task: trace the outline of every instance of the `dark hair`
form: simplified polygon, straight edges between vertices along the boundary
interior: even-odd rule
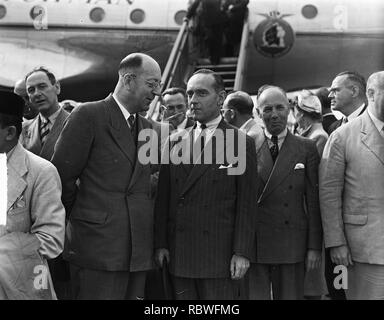
[[[125,73],[127,69],[137,69],[143,66],[143,57],[139,54],[131,54],[126,57],[120,62],[118,70],[119,74]]]
[[[364,77],[358,73],[353,71],[344,71],[336,75],[336,77],[343,76],[347,76],[347,80],[351,81],[352,82],[358,86],[360,90],[359,95],[365,97],[366,87],[366,82]]]
[[[225,92],[225,85],[222,77],[217,73],[209,69],[200,69],[196,71],[195,71],[192,76],[199,74],[201,74],[212,75],[215,81],[214,87],[216,92],[218,93],[224,90]]]
[[[3,130],[5,127],[14,126],[16,127],[17,137],[19,137],[22,131],[22,121],[23,121],[22,117],[19,116],[6,114],[0,113],[0,126]]]
[[[251,97],[246,93],[242,91],[236,91],[234,92],[233,92],[227,96],[228,102],[228,106],[236,110],[241,114],[252,115],[254,106],[254,104]]]
[[[187,102],[187,97],[185,89],[178,87],[173,87],[165,90],[161,95],[163,98],[166,95],[174,95],[179,94],[179,93],[183,95],[184,98]]]
[[[37,72],[42,72],[46,74],[52,85],[54,85],[57,81],[53,73],[51,72],[46,68],[42,66],[38,67],[29,72],[25,77],[25,81],[33,74]]]

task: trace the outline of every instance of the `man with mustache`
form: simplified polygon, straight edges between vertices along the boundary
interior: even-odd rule
[[[273,86],[263,86],[258,92],[258,107],[265,125],[264,138],[257,147],[258,174],[260,178],[260,186],[258,196],[258,202],[256,230],[256,263],[252,263],[249,272],[250,298],[258,300],[287,300],[303,299],[304,293],[304,279],[305,269],[309,271],[320,266],[321,258],[322,236],[318,192],[318,171],[319,157],[315,142],[309,139],[292,135],[287,128],[287,122],[289,111],[289,104],[286,94],[283,89]]]
[[[162,116],[162,120],[170,123],[174,129],[184,129],[192,127],[194,125],[194,121],[190,118],[186,116],[188,108],[187,103],[187,98],[185,90],[182,88],[173,87],[166,90],[162,93],[163,105]]]
[[[63,184],[63,203],[66,209],[68,221],[64,256],[70,263],[71,277],[75,299],[143,299],[146,275],[146,271],[152,269],[153,247],[153,201],[151,197],[150,177],[151,169],[150,164],[142,164],[138,156],[138,152],[145,142],[137,140],[141,130],[152,129],[152,124],[138,113],[149,110],[149,105],[156,95],[160,95],[161,70],[157,62],[149,56],[141,53],[131,53],[121,61],[118,70],[118,81],[113,93],[103,100],[86,103],[75,108],[70,115],[56,146],[52,161],[57,168]]]

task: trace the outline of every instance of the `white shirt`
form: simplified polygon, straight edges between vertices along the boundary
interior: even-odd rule
[[[384,122],[380,120],[371,113],[369,109],[368,108],[368,113],[377,129],[382,137],[384,138]]]
[[[288,130],[286,127],[278,136],[278,146],[280,151],[281,149],[282,145],[285,140],[286,136],[287,136]],[[270,148],[274,145],[272,141],[271,142],[272,135],[266,130],[268,129],[264,129],[265,136],[266,136],[269,148]]]
[[[245,128],[248,124],[249,122],[253,120],[253,118],[251,118],[247,120],[239,129],[240,130],[244,132],[245,132]]]
[[[348,121],[349,122],[358,117],[362,111],[365,105],[366,104],[363,104],[352,113],[347,117]]]
[[[187,128],[186,127],[187,121],[188,119],[185,115],[185,118],[177,127],[178,130],[183,129]]]
[[[205,124],[207,127],[205,130],[205,135],[206,139],[205,140],[205,145],[210,140],[213,135],[214,132],[219,124],[222,120],[222,116],[220,114],[218,117]],[[201,133],[201,127],[200,129],[201,123],[197,121],[196,123],[197,125],[195,129],[194,130],[194,142],[196,142],[197,138]]]
[[[113,97],[120,109],[127,123],[127,124],[129,128],[128,118],[129,118],[131,114],[130,113],[119,101],[116,95],[115,94],[114,92],[112,96]],[[136,116],[137,115],[133,114],[135,117],[136,119]]]
[[[59,107],[59,109],[54,113],[50,116],[48,117],[49,123],[47,126],[49,130],[51,130],[61,110],[61,107]],[[40,121],[42,123],[46,122],[47,120],[46,118],[39,113]]]

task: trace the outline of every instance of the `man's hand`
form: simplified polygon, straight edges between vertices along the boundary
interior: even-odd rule
[[[308,273],[311,269],[312,270],[320,268],[321,262],[321,251],[317,250],[313,250],[311,249],[307,251],[306,262],[306,270]]]
[[[230,267],[231,277],[234,280],[238,280],[244,277],[250,265],[250,263],[248,259],[244,257],[237,255],[233,255],[231,261]]]
[[[351,256],[349,247],[346,245],[342,245],[337,247],[332,247],[330,250],[330,255],[332,262],[333,262],[337,265],[343,265],[346,267],[350,266],[348,265],[353,265],[352,256]]]
[[[157,264],[162,268],[164,260],[165,258],[168,264],[170,260],[169,251],[170,250],[163,248],[159,249],[157,249],[155,255],[155,259]]]
[[[8,233],[7,228],[6,226],[2,225],[0,225],[0,237],[1,237]]]

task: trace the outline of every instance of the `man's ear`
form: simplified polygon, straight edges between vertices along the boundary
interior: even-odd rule
[[[374,102],[374,89],[370,88],[368,89],[367,90],[366,95],[368,99],[368,101]]]
[[[360,92],[360,88],[358,86],[354,85],[353,84],[351,88],[352,92],[352,96],[355,98],[359,96]]]
[[[59,95],[61,91],[61,86],[59,81],[56,81],[55,85],[54,85],[56,90],[56,94]]]
[[[218,100],[218,104],[220,107],[223,106],[224,101],[226,97],[226,93],[225,90],[223,90],[218,93],[219,98]]]
[[[12,141],[17,138],[17,130],[15,126],[8,126],[7,129],[6,138],[5,136],[6,141]]]

